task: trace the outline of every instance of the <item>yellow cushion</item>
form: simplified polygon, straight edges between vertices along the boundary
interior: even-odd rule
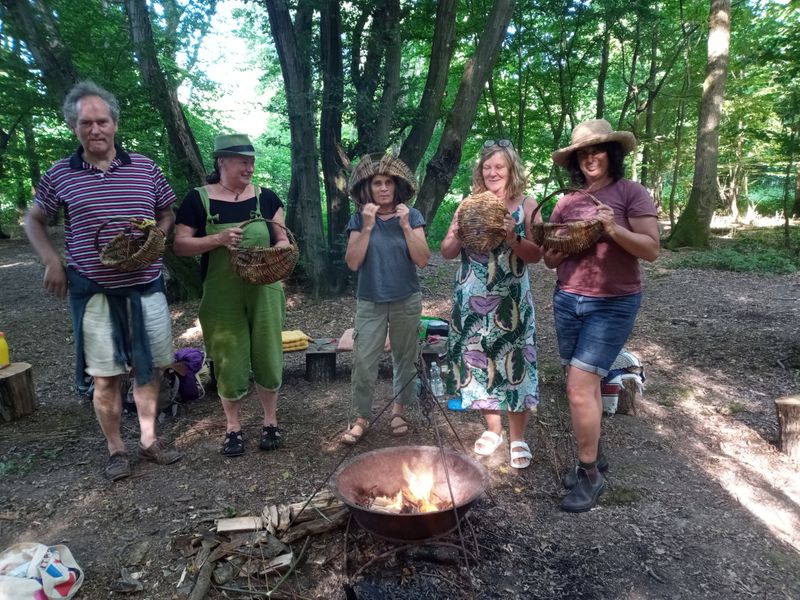
[[[282,347],[284,352],[288,352],[304,350],[308,347],[312,338],[300,330],[294,330],[290,331],[282,331]]]

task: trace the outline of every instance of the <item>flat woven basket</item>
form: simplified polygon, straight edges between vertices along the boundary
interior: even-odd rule
[[[94,243],[102,264],[127,272],[139,270],[153,263],[162,256],[165,248],[165,235],[156,225],[155,221],[140,219],[132,219],[121,217],[114,217],[104,222],[98,229],[95,235]],[[125,223],[125,227],[101,249],[100,242],[101,233],[112,223]]]
[[[285,231],[290,242],[289,246],[277,247],[270,247],[254,246],[230,250],[230,264],[233,271],[240,277],[250,283],[258,285],[271,284],[286,278],[291,274],[295,267],[299,257],[300,251],[295,238],[291,231],[283,225],[274,221],[261,218],[255,218],[244,222],[239,226],[242,228],[259,221],[281,227]]]
[[[545,203],[554,197],[570,193],[582,193],[598,207],[601,203],[597,198],[587,191],[569,188],[561,188],[553,192],[544,198],[532,212],[531,217],[531,229],[533,241],[546,249],[550,249],[569,255],[580,253],[596,243],[603,231],[603,225],[601,221],[595,218],[567,223],[556,224],[535,222],[534,218]]]
[[[502,243],[506,236],[506,232],[504,228],[504,219],[507,214],[507,208],[492,192],[486,191],[475,195],[471,195],[461,201],[459,209],[458,234],[462,244],[467,250],[477,253],[485,253],[495,249]]]

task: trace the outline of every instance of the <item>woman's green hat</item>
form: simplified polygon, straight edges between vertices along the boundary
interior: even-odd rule
[[[214,143],[213,157],[221,156],[236,155],[255,157],[255,150],[248,136],[244,134],[223,134],[215,136]]]

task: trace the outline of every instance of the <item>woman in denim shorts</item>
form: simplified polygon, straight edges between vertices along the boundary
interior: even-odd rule
[[[608,468],[608,462],[598,453],[602,412],[601,382],[631,333],[641,301],[641,282],[639,260],[655,261],[659,252],[658,212],[650,195],[642,185],[624,178],[624,156],[636,147],[635,137],[627,132],[614,132],[607,121],[599,119],[583,122],[573,130],[570,145],[555,152],[552,157],[556,164],[566,168],[574,185],[592,194],[601,204],[596,206],[582,193],[568,194],[560,198],[550,218],[550,223],[568,223],[596,217],[603,223],[603,233],[596,244],[582,252],[570,255],[552,250],[545,251],[544,260],[548,267],[557,269],[557,283],[554,295],[554,311],[560,358],[567,372],[567,388],[572,424],[578,448],[578,465],[565,476],[564,483],[570,490],[560,506],[567,512],[583,512],[592,508],[605,487],[605,480],[601,472]]]

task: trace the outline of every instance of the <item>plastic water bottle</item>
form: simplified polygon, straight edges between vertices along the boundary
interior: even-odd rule
[[[0,369],[1,369],[10,365],[9,348],[3,332],[0,332]]]
[[[430,385],[431,391],[437,400],[438,401],[444,397],[445,391],[440,369],[436,361],[433,361],[430,370]]]

